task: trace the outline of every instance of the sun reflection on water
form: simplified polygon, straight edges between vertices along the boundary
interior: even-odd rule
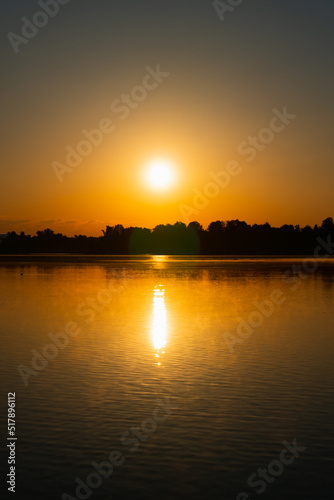
[[[163,285],[155,285],[153,292],[153,316],[152,333],[153,345],[156,351],[155,357],[157,361],[156,364],[157,366],[161,366],[160,357],[165,353],[164,349],[166,345],[167,341],[167,317],[165,301],[165,290]]]

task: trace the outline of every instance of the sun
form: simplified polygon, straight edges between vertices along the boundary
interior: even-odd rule
[[[153,159],[147,166],[145,173],[145,179],[148,186],[152,189],[161,191],[167,189],[172,186],[175,180],[175,172],[173,164],[169,160],[163,159]]]

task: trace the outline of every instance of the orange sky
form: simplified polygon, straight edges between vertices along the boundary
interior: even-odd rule
[[[292,7],[283,15],[289,4],[283,1],[279,11],[272,1],[262,4],[261,18],[247,1],[222,23],[211,5],[196,1],[190,11],[179,5],[152,7],[148,12],[132,1],[132,12],[120,6],[95,7],[84,2],[82,9],[70,4],[16,55],[6,39],[1,46],[7,71],[2,87],[5,123],[3,135],[1,171],[0,233],[14,230],[32,233],[48,227],[68,235],[79,234],[100,235],[106,223],[152,227],[160,223],[197,220],[206,227],[212,220],[238,219],[253,223],[313,225],[334,214],[333,199],[332,83],[333,78],[331,50],[328,39],[331,28],[326,13]],[[56,162],[66,165],[66,146],[77,149],[79,142],[86,139],[82,131],[96,129],[102,122],[114,130],[104,133],[100,145],[90,146],[91,152],[74,169],[63,174],[61,183],[52,166]],[[151,190],[143,181],[143,172],[153,158],[163,158],[173,163],[177,179],[172,187],[164,192]],[[212,181],[210,174],[224,171],[231,160],[239,163],[238,174],[232,175],[226,186],[211,187],[212,197],[202,201],[203,209],[194,203],[195,192],[205,192]],[[8,25],[12,31],[20,32],[20,16],[8,6]],[[281,113],[286,105],[288,114],[297,115],[289,124],[273,120],[275,107]],[[240,153],[259,135],[256,155]],[[21,2],[21,16],[33,14],[34,9]],[[163,76],[153,76],[159,65]],[[267,130],[272,124],[275,131]]]

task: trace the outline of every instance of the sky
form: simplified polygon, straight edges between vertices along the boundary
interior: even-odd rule
[[[67,235],[82,234],[99,236],[106,225],[153,227],[158,224],[197,221],[206,227],[211,221],[237,219],[253,223],[313,225],[334,214],[332,187],[334,180],[332,131],[334,72],[333,62],[334,42],[333,29],[334,3],[327,0],[248,0],[228,3],[199,0],[129,0],[125,2],[96,0],[39,0],[1,0],[0,47],[2,66],[1,161],[0,234],[15,230],[32,234],[47,227]],[[171,185],[159,190],[148,183],[146,173],[148,166],[158,161],[170,165],[174,177]],[[40,14],[43,5],[49,14]]]

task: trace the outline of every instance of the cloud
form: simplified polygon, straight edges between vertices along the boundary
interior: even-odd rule
[[[4,218],[4,219],[0,217],[0,224],[9,224],[7,223],[14,224],[18,224],[16,223],[24,224],[31,223],[32,221],[28,219],[13,219],[7,218],[9,219]]]
[[[105,224],[106,226],[106,222],[105,221],[95,220],[90,220],[88,221],[78,221],[78,224],[83,225],[99,224],[104,226]]]
[[[54,224],[65,223],[67,222],[63,219],[50,219],[48,220],[44,220],[36,222],[38,224]]]

